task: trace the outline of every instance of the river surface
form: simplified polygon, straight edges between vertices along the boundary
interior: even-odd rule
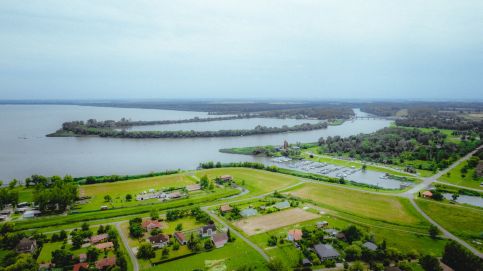
[[[63,122],[93,118],[100,120],[118,120],[124,117],[134,120],[155,120],[184,119],[196,117],[209,117],[206,113],[163,110],[117,108],[59,105],[0,105],[0,180],[9,181],[14,178],[22,180],[32,174],[53,175],[64,175],[69,174],[75,176],[120,174],[136,174],[169,169],[195,169],[200,162],[211,161],[233,162],[238,161],[255,161],[254,157],[242,155],[225,154],[217,151],[221,148],[283,144],[284,139],[290,143],[303,142],[316,142],[320,137],[335,136],[347,136],[362,133],[370,133],[389,125],[391,121],[382,119],[360,119],[348,121],[341,125],[313,131],[239,137],[171,139],[127,139],[88,137],[80,138],[49,138],[44,136],[59,129]],[[283,120],[275,119],[265,119],[259,123],[268,126],[284,125]],[[221,127],[219,122],[198,124],[207,130]],[[285,125],[292,125],[300,121],[286,120]],[[355,109],[356,114],[360,116],[365,114]]]
[[[457,199],[456,200],[457,203],[466,204],[481,207],[483,208],[483,197],[473,196],[463,195],[459,195]],[[450,193],[443,193],[444,198],[448,200],[452,200],[452,194]]]

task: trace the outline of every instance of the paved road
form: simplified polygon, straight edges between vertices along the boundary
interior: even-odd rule
[[[209,211],[207,207],[200,208],[207,213],[216,221],[221,224],[225,227],[230,230],[230,232],[234,234],[239,238],[241,239],[257,251],[266,261],[270,261],[270,257],[264,252],[264,250],[259,247],[254,243],[240,233],[234,229],[232,228],[215,214]]]
[[[483,144],[477,148],[463,157],[458,160],[445,169],[441,171],[430,177],[424,178],[423,177],[423,182],[415,186],[411,189],[403,193],[407,196],[412,198],[412,195],[417,192],[421,190],[426,188],[434,182],[440,183],[436,180],[460,164],[468,159],[479,150],[483,148]],[[476,190],[474,189],[468,188],[464,187],[465,189]],[[453,185],[454,186],[458,187],[459,186]],[[443,183],[446,184],[448,183]]]
[[[424,217],[432,224],[439,228],[439,229],[446,237],[455,241],[459,243],[468,249],[473,253],[478,256],[478,257],[483,258],[483,254],[481,253],[476,249],[461,239],[457,237],[445,229],[437,223],[424,212],[416,203],[413,198],[410,198],[410,202],[419,213]]]
[[[139,271],[139,264],[136,256],[129,245],[127,237],[124,235],[120,226],[120,222],[119,222],[114,223],[114,224],[125,247],[128,252],[130,258],[133,265],[133,271]]]

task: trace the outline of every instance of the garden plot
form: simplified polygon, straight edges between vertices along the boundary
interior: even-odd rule
[[[294,224],[305,221],[315,219],[319,217],[319,215],[303,210],[299,208],[294,208],[282,211],[281,211],[267,215],[242,219],[234,223],[234,225],[243,230],[249,236],[261,233],[282,227],[289,225]]]

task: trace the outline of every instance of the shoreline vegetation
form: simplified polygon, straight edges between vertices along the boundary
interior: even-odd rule
[[[189,131],[185,130],[173,131],[128,131],[124,129],[131,126],[134,126],[180,123],[199,122],[203,122],[214,121],[207,119],[201,119],[196,119],[173,121],[152,121],[148,122],[142,121],[133,122],[122,120],[118,122],[112,121],[107,121],[99,122],[95,120],[88,120],[87,122],[79,121],[75,121],[63,123],[62,128],[53,133],[47,135],[47,137],[79,137],[94,136],[116,138],[176,138],[219,137],[230,137],[269,134],[304,131],[309,131],[328,128],[328,122],[307,123],[291,126],[273,127],[257,126],[253,129],[240,129],[209,131]],[[243,117],[228,117],[218,118],[215,120],[221,120],[247,118],[246,116]]]
[[[285,148],[277,146],[258,146],[222,149],[218,150],[223,153],[272,157],[286,156],[295,159],[305,158],[301,155],[302,151],[312,157],[318,155],[326,155],[339,159],[355,160],[399,167],[409,173],[426,173],[444,169],[461,157],[482,144],[481,140],[475,132],[468,133],[460,138],[458,133],[453,135],[451,130],[417,128],[396,126],[382,129],[370,134],[362,134],[343,138],[339,136],[322,138],[316,143],[298,143]]]

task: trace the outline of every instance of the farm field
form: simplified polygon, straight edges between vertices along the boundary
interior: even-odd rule
[[[473,176],[475,169],[468,169],[468,172],[464,175],[466,176],[461,176],[461,170],[465,165],[467,163],[461,163],[454,168],[445,175],[442,176],[437,180],[451,184],[467,187],[477,189],[482,189],[481,184],[480,186],[480,181],[473,179]]]
[[[197,269],[202,270],[206,270],[212,268],[212,270],[239,270],[243,267],[253,267],[257,270],[266,270],[265,262],[258,252],[257,252],[240,239],[236,239],[234,243],[228,243],[222,248],[213,250],[209,252],[205,252],[197,254],[196,255],[165,263],[161,265],[152,267],[148,271],[179,270],[193,270]],[[226,265],[226,269],[222,268]],[[218,267],[221,269],[216,269]]]
[[[467,241],[471,245],[483,252],[483,238],[481,234],[483,231],[483,225],[482,221],[483,215],[483,209],[475,207],[448,204],[444,203],[440,203],[428,200],[421,199],[417,199],[416,202],[425,213],[447,230],[459,237]]]
[[[281,211],[261,216],[252,217],[238,220],[233,224],[237,227],[241,229],[248,235],[253,235],[286,226],[292,224],[300,222],[314,219],[319,217],[318,215],[298,208],[292,208],[290,209]]]
[[[79,205],[80,211],[95,210],[99,210],[100,206],[104,205],[110,205],[113,207],[124,207],[138,205],[141,203],[152,202],[160,202],[156,199],[154,199],[141,202],[135,200],[136,193],[137,194],[152,188],[157,190],[163,188],[175,187],[179,188],[195,183],[195,180],[184,174],[174,174],[176,175],[161,176],[145,178],[109,183],[104,183],[80,186],[79,192],[80,196],[87,196],[91,197],[88,201],[88,203]],[[104,198],[107,195],[111,196],[113,202],[106,204]],[[125,199],[126,194],[130,194],[133,196],[133,200],[128,203]]]
[[[211,169],[198,171],[194,174],[199,178],[206,174],[211,180],[222,175],[232,175],[236,183],[244,181],[244,187],[250,191],[249,193],[239,198],[244,198],[263,194],[282,189],[288,186],[293,185],[299,182],[297,178],[292,176],[247,168],[222,168],[218,169]]]
[[[288,193],[294,196],[312,200],[319,205],[323,207],[345,213],[353,214],[357,216],[397,224],[413,226],[429,225],[425,221],[409,203],[407,199],[347,189],[334,186],[325,185],[321,183],[319,184],[308,183],[293,189]]]

